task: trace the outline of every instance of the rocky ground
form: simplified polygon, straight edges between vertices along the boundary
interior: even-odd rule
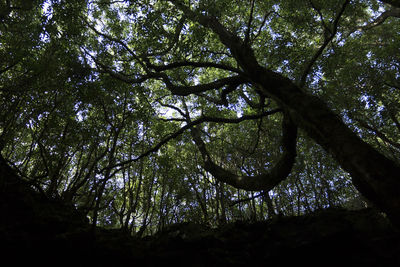
[[[283,217],[257,223],[239,222],[231,223],[217,229],[211,229],[202,225],[191,223],[174,224],[156,235],[139,239],[127,236],[119,231],[99,228],[92,230],[84,216],[80,215],[72,206],[55,200],[49,200],[33,190],[14,173],[4,162],[0,160],[0,253],[3,262],[9,262],[1,266],[17,266],[29,264],[40,264],[40,266],[163,266],[169,264],[176,266],[282,266],[305,264],[309,266],[400,266],[400,235],[381,214],[371,209],[352,211],[339,208],[332,208],[297,217]]]

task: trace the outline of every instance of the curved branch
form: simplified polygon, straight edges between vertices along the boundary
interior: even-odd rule
[[[246,82],[240,81],[236,82],[238,83],[234,83],[234,82],[227,85],[225,89],[223,89],[218,99],[201,93],[198,93],[197,95],[202,97],[207,100],[215,104],[220,105],[228,106],[228,104],[227,95],[233,92],[241,85],[245,83]]]
[[[213,162],[200,135],[200,130],[195,127],[191,129],[191,135],[203,158],[204,162],[204,169],[220,181],[228,184],[236,188],[251,191],[259,191],[264,190],[269,191],[287,178],[291,171],[295,161],[296,153],[297,126],[295,126],[287,114],[285,114],[282,123],[282,130],[283,134],[281,142],[283,151],[280,159],[274,167],[265,173],[253,176],[237,175],[221,167]]]
[[[239,123],[246,120],[251,120],[258,119],[262,117],[274,114],[283,111],[280,109],[275,109],[273,110],[267,111],[260,114],[252,115],[244,115],[238,118],[221,118],[215,117],[203,116],[193,121],[188,123],[175,132],[170,134],[162,139],[158,144],[151,148],[146,151],[137,157],[135,158],[120,162],[111,166],[106,167],[100,170],[100,173],[106,170],[111,169],[116,167],[120,167],[131,163],[136,162],[152,153],[157,152],[160,148],[171,140],[176,138],[185,132],[185,131],[205,122],[228,123]]]
[[[395,226],[400,227],[400,196],[399,192],[400,184],[399,176],[400,170],[398,163],[388,158],[363,140],[347,126],[336,113],[320,98],[302,91],[300,87],[291,80],[279,73],[275,72],[260,65],[252,49],[243,45],[243,41],[237,36],[230,32],[215,18],[194,12],[179,0],[169,0],[179,9],[186,14],[193,20],[217,34],[222,44],[224,44],[252,84],[259,84],[261,92],[278,102],[294,119],[295,124],[302,128],[306,133],[336,159],[342,168],[351,174],[353,184],[365,197],[386,213],[391,221]]]
[[[191,94],[195,94],[205,92],[211,90],[218,89],[225,86],[233,85],[237,86],[240,84],[247,82],[247,79],[246,79],[239,75],[230,77],[223,78],[210,83],[205,84],[201,84],[193,86],[177,86],[172,83],[167,76],[168,75],[162,75],[163,78],[162,78],[167,87],[171,92],[172,94],[182,96],[186,96]]]
[[[161,79],[165,84],[167,88],[173,95],[182,96],[186,96],[192,94],[197,94],[212,90],[218,89],[226,86],[236,89],[239,85],[247,82],[247,79],[240,75],[233,76],[220,79],[209,83],[196,85],[192,86],[183,86],[175,85],[170,79],[167,74],[160,72],[152,72],[148,71],[147,74],[141,75],[137,75],[137,77],[132,77],[129,75],[119,72],[114,71],[112,68],[104,64],[99,61],[92,55],[88,54],[94,61],[104,72],[117,79],[126,83],[132,84],[137,83],[137,84],[142,83],[150,79]],[[214,65],[212,64],[204,63],[205,64],[198,63],[198,65],[207,66]],[[166,70],[167,68],[163,69],[163,66],[158,66],[159,70]],[[171,64],[177,66],[181,64],[179,63],[175,64]],[[150,66],[153,68],[157,68],[157,66]],[[195,61],[191,63],[196,64]],[[213,64],[216,65],[220,64]]]

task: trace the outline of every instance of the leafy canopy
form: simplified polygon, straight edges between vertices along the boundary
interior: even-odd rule
[[[150,0],[138,1],[74,0],[20,1],[1,1],[0,12],[0,96],[0,136],[2,153],[36,189],[50,197],[60,197],[73,203],[87,213],[93,222],[134,231],[153,231],[167,224],[184,220],[200,221],[213,224],[236,219],[258,219],[270,217],[276,213],[297,214],[332,205],[352,205],[359,200],[348,176],[332,158],[302,131],[290,129],[282,104],[272,97],[261,93],[257,85],[249,81],[233,54],[218,34],[203,25],[192,16],[213,17],[228,32],[240,38],[252,49],[259,64],[290,79],[305,91],[323,100],[360,137],[393,160],[399,158],[400,40],[399,6],[393,1],[358,0],[250,1],[162,1]],[[242,185],[232,178],[251,179],[275,173],[285,177],[259,189]]]

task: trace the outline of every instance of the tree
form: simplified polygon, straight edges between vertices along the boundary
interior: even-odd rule
[[[226,201],[243,196],[231,187],[221,187],[219,181],[239,189],[262,192],[256,196],[245,193],[243,200],[266,199],[247,206],[246,213],[263,216],[264,204],[271,217],[276,209],[288,210],[286,204],[297,205],[297,213],[318,206],[343,204],[341,195],[348,186],[348,176],[361,194],[387,214],[394,224],[400,225],[399,132],[398,104],[399,97],[399,38],[398,3],[394,1],[326,1],[322,0],[296,1],[107,1],[100,0],[91,2],[75,1],[35,1],[28,8],[18,8],[18,3],[8,3],[9,13],[2,15],[3,46],[0,51],[7,59],[1,69],[2,100],[6,107],[2,113],[2,154],[47,195],[69,195],[69,199],[86,207],[95,225],[102,208],[107,209],[104,220],[119,221],[126,230],[141,221],[144,228],[152,216],[160,218],[160,223],[178,221],[186,216],[210,218],[210,212],[226,218],[244,212],[240,207],[228,210]],[[16,35],[26,42],[16,47],[13,35],[20,32],[18,24],[34,29],[29,35]],[[286,196],[279,204],[272,198],[277,191]],[[291,184],[289,191],[279,189],[283,182]],[[151,212],[149,200],[159,203]],[[193,216],[184,210],[199,210]],[[115,199],[111,195],[122,190]],[[17,88],[31,88],[21,92]],[[209,194],[218,196],[214,201]]]
[[[327,151],[332,154],[342,167],[350,173],[356,187],[368,198],[386,212],[397,225],[399,221],[398,214],[400,202],[398,198],[399,181],[398,177],[400,169],[397,164],[377,151],[354,134],[322,100],[306,92],[298,85],[289,79],[275,72],[260,65],[253,50],[248,43],[250,36],[246,35],[244,40],[225,28],[214,15],[205,15],[199,12],[195,12],[186,5],[178,1],[171,1],[184,13],[203,26],[212,30],[219,38],[221,42],[227,47],[243,73],[243,79],[258,85],[260,93],[275,100],[289,115],[294,122]],[[217,168],[215,164],[209,163],[209,159],[205,157],[205,168],[219,178],[224,179],[231,175]],[[330,40],[337,31],[338,22],[350,1],[345,1],[332,24]],[[275,175],[271,177],[262,177],[263,181],[273,179],[279,175]],[[235,178],[235,183],[239,182],[244,178],[240,177]],[[305,72],[300,81],[301,86],[304,82]],[[198,144],[200,150],[205,145]],[[285,163],[289,160],[285,159]]]

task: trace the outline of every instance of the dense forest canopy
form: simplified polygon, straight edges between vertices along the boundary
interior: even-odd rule
[[[0,2],[0,146],[2,156],[38,191],[50,198],[60,198],[73,204],[96,225],[121,228],[132,233],[151,233],[169,224],[184,221],[200,222],[214,226],[234,220],[262,220],[279,214],[296,215],[330,206],[361,207],[368,201],[382,210],[396,223],[400,223],[400,168],[398,164],[400,152],[400,1],[354,0],[250,1],[165,0],[121,1],[5,0]]]

